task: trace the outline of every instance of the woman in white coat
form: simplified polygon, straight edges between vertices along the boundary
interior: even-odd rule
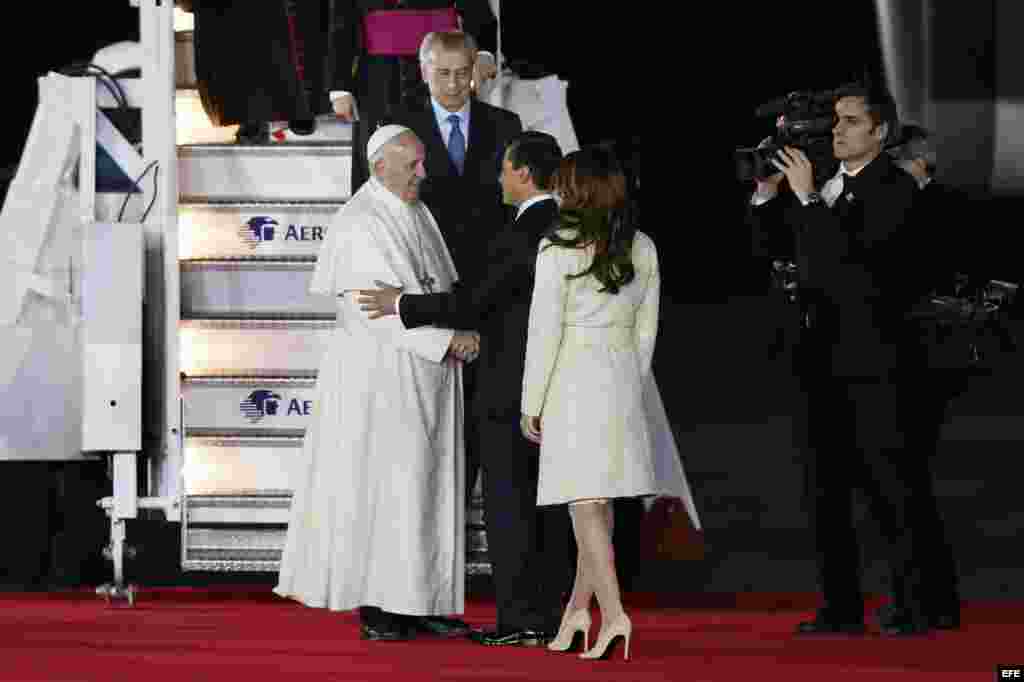
[[[573,649],[580,633],[586,650],[591,622],[589,604],[596,594],[601,613],[601,628],[595,645],[580,655],[584,658],[602,658],[621,637],[627,660],[632,626],[622,606],[611,541],[613,498],[672,494],[686,486],[680,463],[667,468],[677,480],[667,488],[663,480],[664,462],[659,462],[644,401],[644,388],[651,383],[651,365],[658,325],[659,281],[658,260],[654,242],[630,221],[623,170],[610,150],[595,146],[567,155],[555,183],[562,202],[562,224],[540,243],[531,308],[522,401],[524,436],[540,444],[538,505],[568,504],[578,548],[578,562],[574,588],[557,637],[548,647],[559,652]]]

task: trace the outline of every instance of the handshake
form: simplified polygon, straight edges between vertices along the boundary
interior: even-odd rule
[[[474,331],[456,331],[450,342],[446,358],[450,360],[458,360],[469,363],[475,360],[479,354],[480,344],[480,336],[478,332]]]

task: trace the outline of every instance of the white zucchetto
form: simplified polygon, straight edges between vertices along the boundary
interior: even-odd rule
[[[372,158],[375,153],[385,144],[401,134],[408,132],[412,132],[410,128],[403,126],[394,124],[390,124],[379,127],[370,138],[367,144],[367,159]]]

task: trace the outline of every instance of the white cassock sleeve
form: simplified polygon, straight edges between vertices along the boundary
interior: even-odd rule
[[[647,377],[650,373],[659,323],[660,277],[657,251],[653,242],[644,234],[641,238],[645,246],[644,249],[647,254],[647,284],[643,300],[637,312],[635,326],[635,342],[642,377]]]
[[[561,248],[555,246],[547,247],[551,242],[546,238],[541,241],[536,262],[535,281],[531,300],[521,408],[523,414],[530,416],[541,416],[550,380],[562,340],[566,300],[568,293],[566,275],[569,271]]]
[[[375,280],[395,286],[405,285],[368,231],[356,229],[332,229],[325,240],[309,289],[311,293],[338,297],[339,326],[343,325],[348,328],[358,324],[382,345],[390,345],[409,352],[430,361],[439,363],[445,358],[455,330],[424,327],[406,330],[397,316],[387,316],[371,320],[366,312],[359,309],[356,289],[376,289]]]

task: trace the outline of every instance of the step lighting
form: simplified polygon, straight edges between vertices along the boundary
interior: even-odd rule
[[[175,7],[173,12],[174,28],[175,32],[190,31],[194,31],[194,14],[185,12],[179,8]]]
[[[200,456],[202,452],[198,452],[193,448],[186,446],[184,454],[183,473],[185,494],[201,494],[211,489],[210,481],[218,478],[216,470],[217,461],[212,458]]]
[[[191,144],[233,142],[238,129],[237,125],[218,127],[213,125],[204,110],[198,92],[194,90],[178,90],[176,94],[176,141],[178,145]]]

